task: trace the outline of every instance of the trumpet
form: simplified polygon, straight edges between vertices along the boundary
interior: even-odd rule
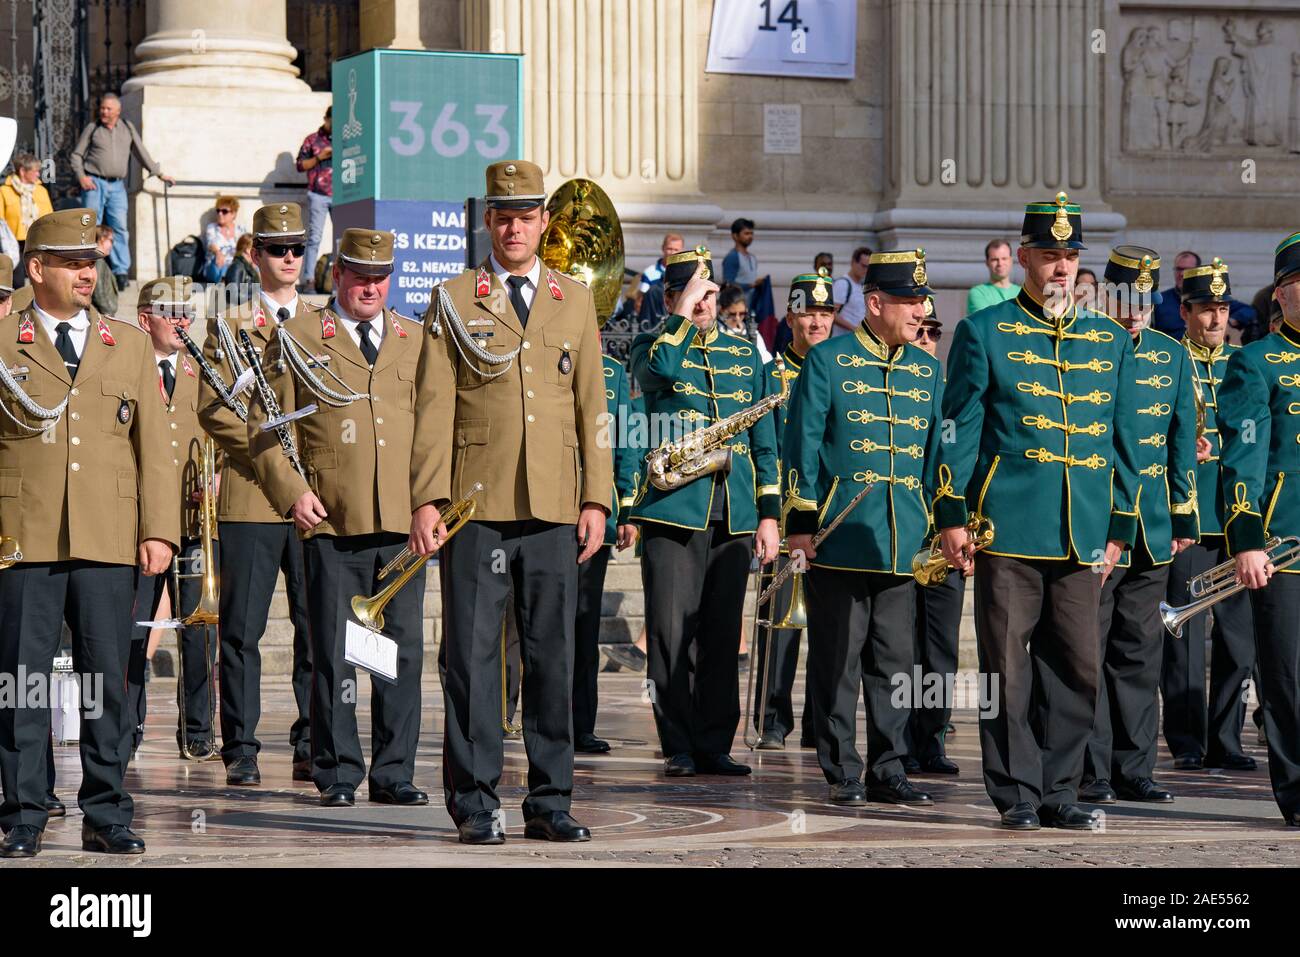
[[[351,600],[351,609],[357,621],[373,631],[382,632],[384,627],[383,610],[397,593],[427,562],[431,556],[418,556],[407,546],[377,573],[377,580],[383,580],[394,571],[398,572],[397,577],[373,596],[356,595]],[[473,497],[485,487],[476,481],[467,494],[450,506],[440,517],[447,526],[447,534],[440,544],[445,545],[474,515],[477,504]]]
[[[1243,590],[1245,586],[1236,580],[1235,561],[1227,561],[1192,578],[1187,585],[1193,600],[1182,606],[1174,606],[1162,601],[1159,607],[1161,620],[1165,627],[1174,638],[1181,638],[1183,626],[1187,621],[1221,601]],[[1279,537],[1273,536],[1265,542],[1263,549],[1275,570],[1279,571],[1300,561],[1300,537],[1294,536]]]
[[[936,586],[943,583],[953,567],[942,555],[940,537],[936,534],[929,545],[921,548],[914,557],[912,563],[913,575],[918,584],[928,587]],[[974,550],[979,551],[991,545],[994,539],[994,526],[991,520],[976,512],[971,512],[966,527],[974,539]]]
[[[23,555],[16,539],[8,536],[0,536],[0,570],[8,568],[15,564],[23,561]]]

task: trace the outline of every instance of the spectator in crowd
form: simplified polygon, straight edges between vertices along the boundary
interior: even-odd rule
[[[734,247],[723,260],[723,282],[739,285],[752,305],[752,291],[760,280],[757,259],[749,250],[754,238],[755,225],[752,220],[745,218],[738,218],[731,224],[731,231]]]
[[[234,259],[237,240],[246,230],[235,222],[239,207],[238,199],[231,195],[218,195],[215,202],[216,219],[205,226],[203,236],[206,255],[202,269],[202,277],[207,282],[221,282]]]
[[[127,217],[128,209],[126,184],[132,152],[149,174],[160,177],[167,185],[175,185],[175,179],[163,173],[145,148],[139,132],[131,122],[121,118],[121,102],[114,93],[106,93],[100,98],[97,119],[83,129],[71,155],[71,166],[81,188],[80,204],[94,211],[98,222],[114,228],[113,254],[110,266],[119,291],[125,288],[131,263]]]
[[[259,271],[251,256],[253,237],[251,233],[243,233],[236,241],[233,260],[223,276],[227,303],[232,306],[250,301],[256,294],[260,278]]]
[[[34,155],[23,153],[16,157],[13,164],[13,171],[0,186],[0,206],[3,210],[3,218],[19,243],[25,240],[28,228],[37,218],[53,211],[50,196],[40,177],[41,164]]]
[[[760,359],[760,363],[765,364],[771,359],[771,355],[764,342],[753,325],[744,292],[737,284],[723,284],[718,293],[718,317],[726,331],[755,343]]]
[[[330,217],[332,204],[332,139],[332,106],[325,111],[322,125],[303,141],[296,162],[296,169],[307,174],[308,199],[307,209],[308,214],[306,252],[300,287],[303,291],[315,291],[315,272],[326,220]]]
[[[96,229],[96,245],[104,256],[96,261],[96,284],[91,296],[92,305],[104,316],[115,317],[119,304],[118,290],[109,266],[109,260],[115,241],[114,230],[109,226],[101,224]]]
[[[985,246],[985,262],[989,277],[989,281],[974,287],[969,291],[966,306],[966,315],[968,316],[982,309],[1015,297],[1020,293],[1020,286],[1011,282],[1010,278],[1012,269],[1013,259],[1010,243],[1003,239],[994,239]]]
[[[666,314],[666,309],[663,302],[663,271],[668,258],[683,251],[684,247],[684,239],[680,234],[670,233],[664,236],[661,246],[661,258],[642,273],[639,285],[639,301],[636,315],[643,329],[651,329],[656,327]]]
[[[833,285],[833,298],[836,308],[832,336],[836,336],[853,332],[865,318],[866,308],[862,287],[872,250],[866,246],[860,246],[853,251],[849,269],[846,275],[836,279]]]
[[[1077,272],[1074,290],[1074,298],[1079,307],[1091,310],[1095,309],[1096,300],[1097,280],[1095,272],[1082,266]]]
[[[813,267],[814,274],[824,268],[827,275],[833,275],[834,269],[834,263],[833,254],[826,252],[820,252],[815,257]]]
[[[929,297],[929,312],[922,321],[917,333],[915,344],[924,351],[937,358],[939,343],[943,336],[942,325],[933,311],[933,297]]]

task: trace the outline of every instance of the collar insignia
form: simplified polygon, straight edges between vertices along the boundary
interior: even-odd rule
[[[322,339],[329,339],[334,337],[336,333],[336,322],[334,316],[327,311],[322,311],[321,318],[322,332],[321,330]]]
[[[564,298],[562,290],[558,282],[553,273],[548,270],[547,277],[547,284],[550,292],[553,299],[562,302]]]
[[[35,334],[34,322],[30,316],[24,316],[19,324],[18,343],[31,344],[34,342]]]
[[[476,298],[483,298],[489,295],[491,286],[489,273],[486,269],[481,267],[478,271],[476,277]]]
[[[115,346],[115,341],[105,320],[101,318],[97,322],[97,330],[100,337],[104,344],[108,346]]]

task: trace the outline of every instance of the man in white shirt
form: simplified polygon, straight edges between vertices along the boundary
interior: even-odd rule
[[[865,297],[862,288],[872,251],[869,247],[861,246],[854,250],[847,275],[835,279],[833,286],[833,299],[836,309],[833,327],[831,333],[832,337],[853,332],[862,323],[866,313]]]

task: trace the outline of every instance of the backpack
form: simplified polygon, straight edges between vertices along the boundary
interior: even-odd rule
[[[201,270],[206,256],[206,252],[199,238],[190,234],[173,246],[168,255],[168,274],[174,276],[185,276],[197,281],[202,281]]]

